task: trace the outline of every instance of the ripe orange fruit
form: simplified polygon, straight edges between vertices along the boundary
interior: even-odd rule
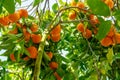
[[[24,39],[27,41],[31,40],[30,39],[31,34],[24,28],[23,27],[23,31]]]
[[[113,0],[104,0],[105,4],[107,4],[111,10],[114,6],[114,4]]]
[[[7,16],[5,17],[0,18],[0,24],[4,25],[4,26],[8,25],[10,21],[8,17]]]
[[[68,17],[69,17],[70,20],[74,20],[76,17],[76,13],[77,12],[73,11],[71,12],[70,12]]]
[[[17,12],[14,13],[9,15],[8,17],[11,22],[15,22],[19,20],[20,18],[20,14]]]
[[[11,61],[16,61],[14,54],[12,54],[14,53],[10,54],[10,57]]]
[[[55,76],[57,80],[62,80],[58,73],[56,72],[54,72],[54,76]]]
[[[38,25],[36,24],[32,24],[32,27],[31,25],[30,29],[32,32],[36,32],[38,29]]]
[[[31,38],[34,44],[35,43],[40,43],[40,42],[42,38],[40,34],[33,34],[32,33]]]
[[[49,67],[53,70],[57,69],[58,67],[58,63],[54,62],[50,62],[49,65]]]
[[[120,44],[120,33],[115,33],[115,37],[114,38],[116,43],[119,44]]]
[[[54,27],[50,33],[52,34],[56,34],[61,32],[61,26],[58,24],[55,28]]]
[[[17,11],[19,12],[21,19],[23,17],[27,18],[28,17],[28,13],[26,9],[21,9]]]
[[[92,24],[98,24],[99,22],[98,18],[94,15],[92,13],[89,17]]]
[[[46,52],[46,53],[49,57],[51,60],[53,56],[53,53],[51,52]]]
[[[17,34],[18,33],[18,29],[16,28],[13,30],[9,31],[9,33],[13,34]]]
[[[105,38],[101,40],[101,45],[105,47],[107,47],[113,44],[113,42],[111,38],[109,37],[105,37]]]
[[[95,28],[93,31],[95,35],[98,33],[98,28]]]
[[[85,8],[85,6],[83,2],[78,2],[76,6],[80,8],[81,9]]]
[[[92,31],[88,29],[86,29],[82,34],[84,38],[88,39],[92,37]]]
[[[36,47],[32,46],[28,47],[27,49],[30,54],[30,56],[28,57],[35,59],[37,56],[38,52]]]
[[[72,7],[75,7],[77,4],[78,3],[73,0],[70,2],[70,3]]]
[[[77,26],[77,30],[81,32],[84,32],[84,24],[83,23],[79,23]]]
[[[56,34],[52,34],[51,36],[51,40],[54,42],[58,42],[60,39],[60,33]]]
[[[27,56],[23,58],[24,61],[28,61],[29,59],[29,57]]]
[[[109,34],[108,32],[107,36],[112,37],[113,37],[116,32],[116,30],[114,26],[113,25],[110,29]]]

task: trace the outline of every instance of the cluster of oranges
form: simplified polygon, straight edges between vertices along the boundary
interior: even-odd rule
[[[61,26],[59,23],[58,25],[51,30],[50,35],[49,37],[48,35],[48,39],[50,39],[54,42],[58,42],[60,39]]]
[[[49,64],[50,69],[52,70],[56,70],[58,67],[58,63],[54,61],[51,61]],[[50,59],[50,61],[53,57],[53,53],[51,52],[46,52],[46,53]],[[54,72],[54,76],[55,76],[57,80],[61,80],[61,78],[57,72]]]
[[[113,0],[103,0],[105,4],[107,4],[110,9],[112,9],[114,7],[114,3]]]
[[[20,18],[24,17],[27,18],[28,17],[28,13],[27,10],[23,9],[21,9],[12,14],[7,15],[9,16],[1,17],[0,20],[0,24],[4,26],[6,26],[10,24],[11,23],[17,22]]]
[[[74,0],[72,0],[70,4],[71,4],[72,7],[79,7],[81,9],[85,8],[85,6],[83,2],[77,2]]]
[[[75,0],[72,0],[71,3],[72,8],[73,7],[77,7],[81,9],[84,9],[85,7],[84,3],[82,2],[75,2]],[[68,16],[70,20],[74,20],[76,17],[77,16],[75,11],[71,11]]]
[[[92,31],[87,28],[85,30],[85,28],[84,24],[80,22],[77,26],[77,30],[81,32],[84,38],[88,39],[92,37]]]
[[[111,45],[120,44],[120,33],[118,33],[113,25],[112,25],[110,30],[106,37],[105,38],[101,40],[101,45],[105,47],[107,47]]]
[[[23,9],[21,9],[12,14],[10,14],[7,16],[0,18],[0,24],[3,26],[8,26],[9,29],[9,24],[10,26],[13,22],[16,26],[13,27],[16,27],[9,31],[10,34],[18,35],[16,34],[22,33],[25,41],[26,43],[30,41],[30,39],[33,43],[34,44],[39,44],[41,40],[42,36],[40,34],[36,34],[36,33],[38,30],[38,25],[34,23],[32,23],[30,27],[29,27],[24,24],[24,25],[18,21],[23,17],[26,18],[28,17],[28,13],[27,10]],[[29,52],[29,56],[26,57],[22,60],[28,60],[30,58],[35,59],[36,58],[38,53],[37,48],[38,47],[36,47],[32,45],[28,47],[25,49]],[[13,61],[16,61],[14,54],[15,53],[11,53],[10,55],[10,59]],[[31,31],[30,33],[27,29],[28,27],[30,31],[31,29]]]

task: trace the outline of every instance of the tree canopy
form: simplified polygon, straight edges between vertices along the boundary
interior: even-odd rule
[[[60,0],[55,0],[51,6],[52,0],[34,0],[29,2],[22,6],[27,0],[0,0],[0,34],[1,32],[0,41],[0,50],[4,50],[6,51],[2,54],[0,56],[4,56],[8,59],[4,61],[0,60],[0,80],[119,80],[120,78],[120,38],[120,0],[72,0],[68,1]]]

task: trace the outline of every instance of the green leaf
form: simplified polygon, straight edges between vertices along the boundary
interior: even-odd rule
[[[117,54],[114,56],[114,60],[119,59],[120,59],[120,52],[119,54]]]
[[[94,73],[91,74],[87,80],[98,80],[98,74],[94,72]]]
[[[21,4],[21,0],[15,0],[18,4],[19,3],[20,6]]]
[[[43,0],[34,0],[33,5],[34,8],[36,6],[39,5],[39,3],[45,1]]]
[[[120,10],[116,10],[118,11],[115,11],[114,16],[119,24],[120,20]]]
[[[2,6],[0,6],[0,14],[2,11]]]
[[[55,13],[57,12],[58,8],[58,3],[54,3],[56,4],[53,4],[52,9]]]
[[[15,11],[15,4],[14,0],[4,0],[3,7],[10,13],[14,13]]]
[[[108,51],[108,52],[106,56],[109,63],[112,64],[114,55],[113,50],[113,48],[109,48]]]
[[[110,14],[110,10],[108,6],[101,0],[87,0],[87,3],[90,8],[93,12],[95,14],[103,16],[109,16]]]
[[[64,4],[63,0],[58,0],[61,6],[62,5]]]
[[[111,21],[105,21],[101,22],[101,23],[99,27],[98,34],[97,32],[96,38],[99,40],[103,39],[107,34],[109,31],[111,27]]]
[[[0,3],[0,14],[2,11],[2,5],[4,0],[1,0]]]

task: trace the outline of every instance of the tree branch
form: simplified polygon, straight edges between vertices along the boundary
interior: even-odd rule
[[[52,30],[51,29],[55,27],[56,26],[52,26],[56,20],[58,18],[56,17],[60,17],[59,16],[62,11],[68,10],[73,8],[77,9],[75,8],[82,10],[84,10],[77,7],[66,7],[68,8],[64,8],[58,11],[56,15],[49,25],[48,25],[44,31],[42,39],[40,45],[39,43],[38,53],[35,64],[34,71],[33,75],[32,80],[39,80],[40,71],[41,67],[42,58],[44,50],[45,42],[47,38],[48,33]]]

